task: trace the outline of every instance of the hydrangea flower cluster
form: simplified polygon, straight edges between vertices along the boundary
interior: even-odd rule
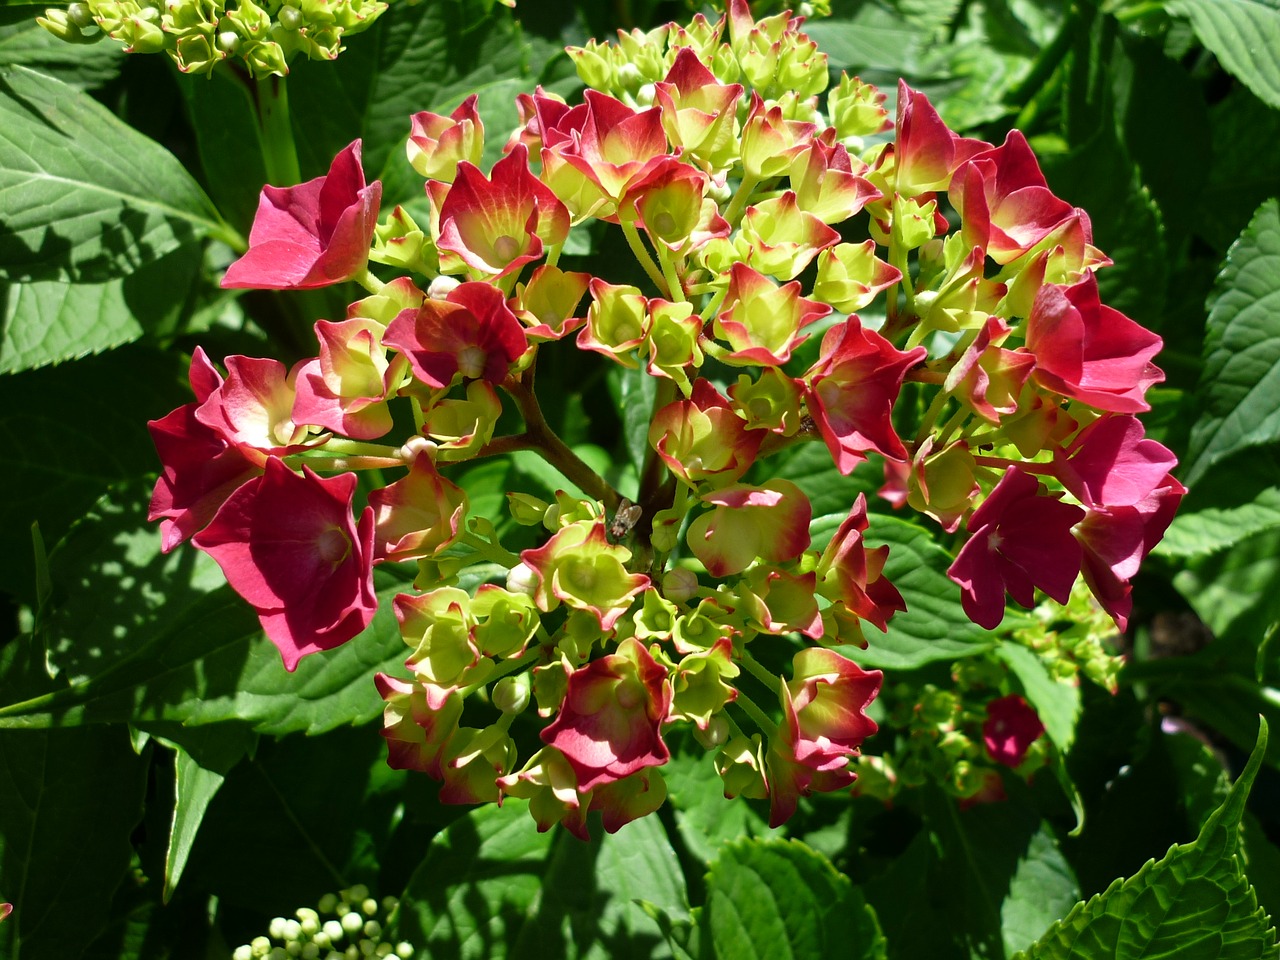
[[[159,5],[137,0],[77,0],[64,8],[50,8],[37,21],[58,38],[75,43],[92,43],[107,37],[124,44],[127,53],[168,53],[181,72],[208,75],[221,62],[235,57],[254,78],[289,74],[288,61],[300,54],[311,59],[333,60],[340,54],[345,37],[365,30],[388,8],[383,0],[236,0],[229,6],[225,0],[167,0]]]
[[[1122,629],[1131,610],[1130,582],[1185,492],[1169,474],[1176,461],[1135,419],[1160,372],[1151,362],[1161,339],[1100,302],[1094,271],[1110,262],[1092,244],[1088,217],[1051,193],[1024,138],[1013,132],[1000,147],[953,133],[922,94],[900,83],[894,122],[878,89],[845,75],[828,91],[827,60],[789,14],[755,21],[740,0],[715,24],[704,18],[570,51],[588,88],[576,105],[540,90],[518,98],[522,121],[487,174],[481,167],[486,132],[472,96],[449,115],[412,116],[407,158],[426,183],[424,224],[399,206],[380,220],[380,185],[364,181],[358,140],[342,151],[326,176],[295,187],[264,189],[247,254],[228,269],[224,286],[301,290],[355,279],[370,291],[341,319],[316,322],[317,355],[288,369],[276,360],[228,356],[223,374],[198,350],[190,367],[195,400],[150,425],[164,465],[151,506],[168,550],[189,538],[220,564],[233,588],[252,605],[287,666],[359,635],[378,606],[371,573],[377,563],[417,563],[415,587],[392,602],[408,652],[408,676],[378,675],[391,764],[440,779],[442,800],[466,804],[524,797],[540,830],[558,823],[582,837],[594,809],[610,832],[663,804],[668,730],[683,725],[712,753],[727,795],[768,799],[772,825],[788,820],[803,795],[850,788],[882,676],[845,655],[865,643],[863,622],[883,631],[905,602],[883,572],[888,549],[865,544],[870,519],[861,495],[826,546],[810,543],[811,502],[793,481],[748,479],[752,465],[796,443],[822,443],[844,475],[874,456],[884,464],[883,497],[928,517],[963,541],[949,573],[972,620],[989,629],[1001,623],[1007,597],[1031,607],[1038,591],[1065,603],[1079,576]],[[534,385],[540,350],[584,350],[653,378],[648,457],[625,498],[548,427]],[[568,481],[553,503],[513,492],[508,505],[516,523],[544,530],[538,546],[512,552],[449,475],[458,463],[535,450]],[[600,220],[623,235],[647,281],[643,286],[559,267],[569,236]],[[356,473],[366,468],[397,477],[358,501]],[[395,433],[394,406],[412,411],[414,435]],[[796,350],[820,330],[820,346],[807,368]],[[993,756],[1018,752],[992,730]],[[524,427],[498,434],[503,413]]]

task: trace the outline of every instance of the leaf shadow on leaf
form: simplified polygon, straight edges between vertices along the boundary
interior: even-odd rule
[[[173,703],[176,690],[199,691],[204,699],[231,695],[249,652],[240,632],[231,631],[237,642],[217,652],[236,657],[237,663],[215,671],[202,671],[199,660],[180,655],[194,635],[228,623],[198,615],[215,598],[227,593],[217,567],[204,555],[184,547],[167,554],[160,553],[158,534],[146,520],[147,494],[140,482],[120,484],[65,536],[49,555],[53,592],[39,614],[37,636],[44,643],[48,665],[64,685],[81,688],[85,697],[70,696],[63,707],[52,706],[52,723],[120,720],[118,701],[100,695],[116,686],[114,678],[125,680],[118,692],[132,701],[130,717],[162,717]],[[131,668],[152,663],[147,682],[134,686],[128,682]],[[231,624],[242,619],[248,632],[257,626],[246,604],[241,611],[229,614]],[[83,715],[74,719],[69,714],[84,701]]]
[[[508,800],[502,808],[482,807],[455,821],[433,841],[429,854],[410,881],[401,902],[397,934],[437,960],[541,956],[575,958],[646,958],[665,955],[665,945],[656,924],[652,925],[633,900],[659,898],[651,863],[633,862],[662,830],[643,821],[623,827],[623,832],[605,837],[596,814],[590,820],[592,839],[584,843],[557,826],[546,833],[537,833],[524,801]]]
[[[0,221],[0,250],[4,252],[5,271],[9,279],[21,282],[66,279],[79,283],[100,283],[128,276],[164,255],[167,249],[157,249],[147,242],[147,233],[155,230],[156,224],[144,211],[124,203],[110,224],[104,223],[98,236],[102,249],[96,255],[83,259],[77,259],[73,242],[58,232],[52,223],[46,227],[36,247],[24,242],[21,234]],[[198,235],[192,224],[183,217],[167,216],[162,219],[166,230],[174,239],[176,248],[196,243]]]

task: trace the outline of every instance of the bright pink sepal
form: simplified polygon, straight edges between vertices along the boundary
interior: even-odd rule
[[[831,328],[823,338],[819,359],[804,376],[808,408],[841,473],[848,474],[873,451],[892,459],[906,460],[907,453],[892,426],[891,411],[907,371],[926,356],[926,348],[918,347],[906,352],[899,351],[879,333],[865,329],[855,315]]]
[[[1028,608],[1033,607],[1036,587],[1060,603],[1066,603],[1082,562],[1081,550],[1070,529],[1085,516],[1082,509],[1040,492],[1039,480],[1015,466],[1009,468],[985,502],[971,516],[966,527],[971,535],[948,570],[948,576],[962,588],[962,606],[974,624],[993,630],[1003,620],[1006,590],[1018,604]]]
[[[190,364],[190,382],[197,400],[177,408],[161,419],[147,422],[162,465],[149,506],[148,520],[161,520],[162,552],[168,552],[207,525],[224,502],[241,484],[260,473],[261,466],[251,461],[219,431],[201,422],[196,415],[197,408],[221,387],[222,379],[201,348],[197,348]]]
[[[335,157],[326,175],[292,187],[264,186],[249,238],[249,250],[228,268],[221,284],[224,288],[303,289],[327,286],[352,278],[365,268],[378,215],[382,188],[379,180],[367,185],[361,164],[361,140],[355,140]]]
[[[232,588],[255,608],[265,632],[281,653],[286,669],[292,672],[303,655],[340,646],[367,627],[378,605],[372,578],[374,522],[372,509],[365,509],[357,525],[352,516],[352,501],[358,478],[352,473],[324,479],[304,466],[302,475],[295,474],[280,459],[270,458],[263,476],[248,480],[229,497],[207,527],[193,538],[193,544],[215,558]]]
[[[1096,278],[1091,274],[1073,286],[1046,284],[1038,291],[1026,324],[1026,348],[1037,360],[1032,376],[1046,388],[1105,411],[1130,414],[1150,409],[1144,395],[1149,387],[1164,380],[1164,373],[1150,361],[1161,348],[1163,339],[1116,310],[1100,303]]]
[[[562,752],[578,777],[578,789],[585,793],[597,786],[614,782],[648,767],[664,764],[671,756],[658,730],[670,706],[670,687],[665,683],[667,672],[638,641],[631,637],[618,645],[617,652],[591,661],[568,675],[568,689],[556,719],[541,732],[542,741]]]

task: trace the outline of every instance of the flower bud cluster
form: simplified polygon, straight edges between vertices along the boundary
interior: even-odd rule
[[[268,933],[236,948],[232,954],[233,960],[385,960],[409,960],[416,952],[414,946],[404,941],[393,943],[384,938],[388,922],[398,903],[393,896],[379,901],[371,898],[366,887],[358,885],[340,893],[325,895],[315,908],[300,907],[292,918],[277,917],[270,922]]]
[[[886,717],[881,743],[888,745],[882,754],[861,756],[854,765],[858,776],[853,792],[891,804],[902,792],[932,783],[965,805],[1002,801],[1005,795],[1002,769],[1027,780],[1052,759],[1041,719],[1021,694],[1011,692],[1007,668],[991,654],[984,654],[952,665],[951,686],[896,684],[884,693]]]
[[[366,30],[388,6],[383,0],[236,0],[158,0],[154,5],[140,0],[77,0],[64,8],[50,8],[37,21],[61,40],[84,44],[109,37],[123,44],[128,53],[167,53],[183,73],[209,74],[217,64],[230,58],[239,60],[254,78],[289,74],[288,62],[299,53],[311,59],[333,60],[342,50],[344,37]]]
[[[610,831],[662,804],[667,730],[683,725],[708,751],[729,795],[769,800],[771,823],[783,823],[807,794],[851,787],[882,677],[849,659],[906,606],[884,571],[889,548],[865,543],[874,516],[860,495],[824,544],[811,541],[812,504],[801,485],[752,468],[785,448],[821,443],[837,471],[884,470],[884,497],[963,541],[949,573],[973,622],[991,630],[1002,621],[1007,597],[1033,607],[1038,591],[1063,604],[1078,579],[1122,629],[1131,609],[1130,580],[1169,522],[1182,494],[1169,450],[1143,436],[1144,392],[1164,376],[1150,362],[1161,340],[1100,302],[1094,272],[1109,262],[1092,244],[1087,216],[1051,194],[1025,141],[1015,132],[999,147],[952,133],[925,97],[901,82],[893,122],[878,89],[846,76],[826,96],[826,61],[790,14],[757,21],[735,0],[726,14],[570,51],[588,88],[576,105],[540,90],[517,98],[522,121],[489,172],[480,169],[486,133],[473,96],[448,115],[412,116],[407,159],[425,179],[426,215],[397,208],[379,221],[380,184],[365,184],[357,140],[321,179],[294,188],[265,188],[246,254],[229,268],[223,286],[297,290],[356,279],[371,292],[340,319],[316,322],[317,355],[288,370],[274,361],[229,357],[225,377],[199,352],[190,369],[196,400],[151,425],[165,467],[150,507],[169,549],[188,538],[216,559],[292,670],[302,656],[347,642],[368,624],[378,603],[370,574],[375,563],[416,563],[415,585],[392,602],[408,652],[405,676],[378,675],[390,762],[440,779],[442,799],[463,804],[524,798],[541,829],[558,822],[581,836],[594,809]],[[647,461],[615,489],[548,426],[534,381],[540,352],[580,350],[653,380]],[[566,479],[553,500],[512,492],[506,516],[479,510],[456,480],[458,465],[532,450]],[[982,770],[971,710],[937,690],[922,704],[964,797]],[[642,285],[560,266],[570,236],[595,224],[620,233],[646,278]],[[1020,766],[1035,714],[1012,693],[984,699],[983,749],[1000,764]],[[388,481],[356,507],[354,470],[378,469]],[[1086,641],[1063,662],[1094,662]]]

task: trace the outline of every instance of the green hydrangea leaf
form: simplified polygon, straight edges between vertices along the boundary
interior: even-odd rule
[[[1274,107],[1280,108],[1280,9],[1256,0],[1174,0],[1166,5],[1170,13],[1188,17],[1200,41],[1214,54],[1225,69],[1239,79],[1262,100]]]
[[[1053,925],[1043,937],[1014,960],[1054,960],[1058,958],[1114,958],[1118,960],[1145,958],[1240,960],[1277,957],[1277,935],[1242,869],[1239,851],[1239,828],[1247,796],[1266,753],[1267,727],[1264,721],[1248,764],[1225,801],[1208,819],[1194,843],[1176,845],[1159,861],[1149,861],[1134,877],[1116,880],[1106,891],[1076,905],[1066,917]]]
[[[686,914],[684,881],[674,852],[657,817],[646,817],[626,825],[615,834],[601,836],[600,824],[593,823],[593,839],[585,844],[558,827],[539,834],[523,800],[507,799],[501,808],[490,804],[472,811],[439,834],[401,897],[396,935],[433,957],[499,960],[504,957],[629,958],[649,957],[663,936],[655,919],[636,901],[644,901],[654,910],[677,916]]]
[[[199,185],[170,152],[121,121],[81,90],[29,69],[17,66],[0,69],[0,203],[6,211],[5,229],[0,236],[0,278],[12,281],[56,280],[98,283],[124,276],[178,248],[208,235],[227,236],[225,227]]]
[[[16,910],[0,927],[0,956],[53,960],[78,956],[107,921],[112,895],[127,873],[132,851],[129,836],[142,816],[148,764],[134,754],[124,729],[88,728],[82,730],[0,731],[0,865],[4,899],[13,902]]]
[[[1273,400],[1280,387],[1280,252],[1280,201],[1273,198],[1262,205],[1229,252],[1210,299],[1201,384],[1203,413],[1193,427],[1183,480],[1192,487],[1214,463],[1242,449],[1280,440],[1280,413]]]
[[[725,846],[707,876],[707,904],[700,919],[704,936],[709,934],[715,955],[723,960],[796,960],[833,955],[870,960],[885,957],[886,944],[875,915],[858,890],[824,856],[795,840],[742,840]]]
[[[373,720],[383,708],[371,678],[376,671],[399,671],[407,653],[391,609],[391,598],[407,586],[401,571],[387,564],[374,574],[381,605],[368,629],[337,649],[304,658],[292,675],[284,670],[277,649],[264,637],[252,608],[224,585],[219,570],[189,546],[161,555],[159,533],[145,522],[147,495],[142,485],[126,484],[102,500],[49,554],[53,594],[38,626],[57,688],[49,692],[22,687],[0,710],[0,728],[64,726],[92,722],[174,722],[192,725],[242,720],[261,733],[318,732]],[[0,685],[9,677],[0,663]]]
[[[93,284],[73,284],[54,280],[16,284],[0,282],[0,375],[80,358],[126,344],[173,322],[186,301],[199,264],[199,249],[190,243],[120,279]]]

